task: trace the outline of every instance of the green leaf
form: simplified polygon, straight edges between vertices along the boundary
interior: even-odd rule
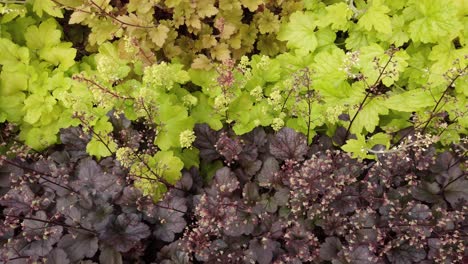
[[[212,105],[208,103],[208,99],[206,95],[200,92],[193,93],[198,98],[198,103],[191,111],[191,117],[195,119],[195,123],[206,123],[214,130],[220,130],[223,126],[220,115],[214,111]]]
[[[3,52],[0,52],[0,65],[11,66],[9,65],[14,66],[19,63],[29,64],[30,57],[29,55],[29,51],[26,47],[21,47],[12,42],[11,40],[3,38],[0,38],[0,50]]]
[[[364,128],[368,132],[372,133],[379,124],[379,115],[384,115],[388,114],[388,108],[386,107],[383,99],[379,97],[372,99],[366,103],[362,110],[358,113],[351,128],[351,133],[360,134]]]
[[[74,59],[76,55],[76,49],[72,48],[71,49],[72,43],[61,43],[54,47],[45,47],[39,51],[39,56],[44,60],[49,62],[54,65],[59,65],[64,70],[68,69],[75,64]]]
[[[409,112],[417,111],[424,108],[435,105],[434,96],[430,91],[422,89],[417,89],[415,90],[406,91],[399,94],[392,95],[384,101],[385,106],[391,109],[400,111]]]
[[[278,40],[287,41],[287,45],[289,48],[293,48],[302,50],[306,52],[313,52],[316,48],[318,44],[317,38],[315,34],[316,25],[316,21],[314,16],[312,12],[295,12],[290,16],[290,20],[287,24],[282,26],[278,34]]]
[[[24,121],[30,124],[36,123],[41,117],[43,115],[49,114],[53,110],[53,106],[56,104],[56,100],[53,97],[49,96],[44,97],[36,94],[31,94],[24,102],[24,106],[23,110],[27,113],[24,117]]]
[[[183,161],[185,169],[189,169],[194,166],[198,168],[199,166],[200,161],[199,154],[199,150],[196,148],[191,148],[189,149],[183,149],[175,151],[174,150],[174,155],[178,157],[179,159]]]
[[[349,153],[351,153],[353,158],[364,159],[372,159],[376,157],[373,155],[368,154],[367,150],[367,144],[365,139],[363,135],[359,134],[357,134],[357,139],[351,139],[346,142],[346,144],[341,147],[342,149],[343,150]]]
[[[105,141],[103,142],[101,141],[95,137],[93,137],[89,143],[87,145],[86,149],[87,153],[93,156],[95,156],[99,159],[102,157],[106,157],[111,156],[113,152],[115,152],[117,148],[117,144],[110,139],[106,136],[101,136],[101,138]]]
[[[392,26],[390,18],[387,14],[391,11],[387,6],[383,4],[383,0],[373,0],[368,8],[364,14],[360,18],[358,22],[359,26],[366,29],[367,31],[371,31],[373,27],[377,32],[385,34],[392,34]]]
[[[61,36],[61,31],[57,29],[57,23],[54,19],[50,18],[39,25],[39,27],[33,25],[28,28],[25,33],[26,44],[30,49],[34,49],[38,50],[47,47],[53,47],[59,44]]]
[[[52,126],[46,127],[22,127],[20,134],[20,139],[25,141],[26,144],[34,149],[39,151],[57,142],[57,137],[56,135],[58,131]]]
[[[159,113],[157,123],[161,124],[159,133],[154,143],[162,150],[167,150],[173,147],[180,147],[180,133],[186,130],[193,130],[194,122],[193,118],[188,116],[187,110],[183,106],[177,105],[173,105],[168,102],[161,104],[159,108]]]
[[[344,31],[348,29],[350,23],[350,19],[354,13],[352,11],[346,3],[341,2],[330,5],[325,8],[327,13],[324,17],[319,20],[320,26],[324,27],[330,25],[331,25],[331,29]]]
[[[443,38],[452,39],[458,34],[462,28],[462,25],[457,15],[457,8],[452,1],[417,0],[416,0],[410,0],[408,3],[408,8],[405,9],[403,13],[407,20],[413,20],[409,25],[409,32],[413,41],[427,43],[434,43]]]
[[[33,11],[37,13],[39,17],[42,17],[43,13],[44,12],[52,16],[56,17],[63,18],[63,15],[61,9],[51,0],[34,0],[33,3]]]
[[[181,175],[181,170],[183,169],[184,165],[181,159],[175,156],[172,151],[159,151],[154,157],[156,164],[156,171],[166,180],[170,183],[174,184],[180,179]]]

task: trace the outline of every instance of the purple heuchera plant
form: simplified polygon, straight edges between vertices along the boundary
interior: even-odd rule
[[[467,218],[468,182],[466,175],[467,158],[455,152],[436,153],[433,148],[423,149],[413,146],[389,154],[379,154],[378,162],[369,160],[359,161],[334,148],[331,139],[324,136],[314,139],[312,146],[307,144],[305,136],[286,127],[274,134],[259,127],[244,136],[236,136],[229,130],[213,131],[206,125],[197,125],[195,129],[197,138],[193,145],[200,150],[201,169],[184,170],[182,179],[156,204],[132,185],[132,177],[113,159],[94,160],[85,155],[86,142],[90,139],[78,128],[65,129],[61,134],[62,144],[41,154],[26,155],[21,146],[13,147],[13,158],[0,156],[0,204],[2,212],[0,230],[0,255],[4,263],[48,262],[53,263],[265,263],[467,263]],[[214,171],[210,164],[222,164]],[[119,126],[124,131],[132,126]],[[138,133],[133,130],[125,133]]]

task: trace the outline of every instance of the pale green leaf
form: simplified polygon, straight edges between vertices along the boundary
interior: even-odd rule
[[[60,7],[58,7],[56,3],[55,3],[51,0],[34,0],[33,3],[33,11],[37,13],[39,17],[42,17],[43,13],[44,12],[52,16],[56,17],[63,18],[63,15],[61,10]]]
[[[316,48],[318,44],[317,38],[315,34],[316,25],[316,21],[312,12],[294,12],[290,17],[290,21],[286,25],[282,26],[278,34],[278,39],[282,41],[287,41],[288,47],[293,48],[300,49],[309,52],[313,52]]]
[[[378,32],[385,34],[392,34],[392,26],[390,18],[387,14],[391,10],[380,0],[374,0],[370,2],[370,5],[364,14],[359,18],[358,25],[363,28],[370,32],[373,28]]]

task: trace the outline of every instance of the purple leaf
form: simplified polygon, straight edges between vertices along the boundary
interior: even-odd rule
[[[156,214],[158,222],[157,226],[153,234],[158,238],[166,242],[171,242],[174,240],[175,234],[183,231],[187,223],[184,218],[184,213],[187,211],[186,200],[185,198],[177,197],[168,197],[166,196],[165,200],[159,203],[156,210]]]
[[[352,251],[350,255],[350,259],[351,259],[350,263],[369,264],[373,264],[377,262],[375,262],[376,256],[369,250],[368,246],[361,245],[363,246],[359,246]]]
[[[339,239],[335,237],[328,237],[324,240],[326,241],[321,245],[320,250],[320,256],[323,260],[330,261],[337,257],[338,252],[342,249],[342,245]]]
[[[271,240],[267,238],[263,238],[259,240],[257,239],[251,240],[249,244],[249,250],[253,256],[254,259],[260,264],[268,264],[272,262],[273,256],[273,252],[277,250],[279,248],[280,244],[276,241]]]
[[[221,157],[215,147],[216,143],[218,139],[219,133],[213,130],[206,124],[196,124],[194,130],[196,137],[196,139],[193,145],[200,150],[200,156],[204,161],[210,162],[217,159]]]
[[[232,171],[227,167],[223,167],[216,172],[214,179],[214,184],[219,192],[223,194],[230,195],[236,190],[239,188],[239,182]]]
[[[257,179],[258,181],[260,186],[265,187],[271,186],[275,181],[274,178],[275,178],[275,174],[279,171],[279,165],[278,161],[274,158],[272,157],[268,157],[263,163],[263,165],[260,171],[257,175]]]
[[[454,207],[458,204],[462,205],[467,203],[468,201],[468,180],[462,179],[464,178],[459,178],[459,179],[453,182],[447,186],[444,190],[444,195],[447,201]]]
[[[234,161],[239,160],[240,153],[242,152],[243,148],[243,147],[240,140],[236,138],[237,139],[233,139],[228,136],[226,132],[222,132],[219,137],[219,138],[216,143],[215,147],[219,154],[224,157],[224,158],[228,164],[232,163]],[[254,159],[256,158],[250,157],[250,159]],[[244,157],[244,159],[248,160],[249,159]]]
[[[63,228],[60,226],[54,226],[48,227],[47,220],[47,214],[43,211],[39,211],[32,216],[23,221],[23,235],[28,238],[29,238],[33,241],[29,243],[21,250],[22,254],[29,256],[46,256],[52,249],[54,244],[56,244],[62,236]]]
[[[47,257],[47,264],[66,264],[70,263],[70,261],[65,251],[59,248],[56,248],[52,250]]]
[[[411,193],[414,198],[428,203],[435,203],[444,202],[442,197],[439,195],[440,189],[441,191],[439,184],[436,182],[431,183],[424,181],[423,181],[417,186],[412,188]]]
[[[432,213],[430,209],[427,205],[421,204],[415,204],[408,213],[408,218],[414,220],[425,220],[432,216]]]
[[[296,132],[290,128],[284,127],[271,139],[270,146],[270,151],[272,155],[279,159],[284,160],[290,159],[299,161],[304,160],[304,157],[307,153],[308,149],[306,137],[302,134]]]
[[[110,245],[114,245],[115,249],[121,252],[127,252],[143,239],[147,237],[151,234],[149,229],[147,225],[141,222],[140,217],[135,214],[120,214],[115,220],[110,222],[105,231],[100,234],[100,238]],[[116,245],[115,241],[120,241]]]
[[[94,256],[98,249],[98,239],[93,234],[82,232],[84,233],[78,232],[75,236],[71,234],[68,234],[62,237],[58,244],[58,247],[63,249],[67,254],[70,260],[73,262],[80,260],[86,257],[90,258]]]
[[[10,214],[19,215],[22,213],[28,213],[31,209],[31,204],[34,198],[34,194],[31,190],[27,185],[24,185],[19,188],[14,188],[9,190],[7,194],[0,198],[0,205],[7,207],[10,213]]]
[[[105,246],[101,246],[100,250],[99,261],[100,264],[121,264],[123,263],[122,259],[122,255],[112,247],[111,246],[103,245]]]
[[[417,248],[413,246],[409,246],[408,244],[405,244],[397,248],[392,249],[391,251],[386,254],[388,259],[394,264],[408,264],[417,263],[422,260],[426,258],[426,252],[424,248]]]

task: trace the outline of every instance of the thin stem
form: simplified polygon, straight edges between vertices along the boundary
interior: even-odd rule
[[[385,72],[385,71],[392,60],[394,56],[394,52],[392,52],[388,60],[384,66],[379,73],[379,74],[376,80],[373,85],[369,86],[367,85],[368,86],[368,90],[364,98],[359,105],[358,109],[351,120],[348,126],[344,139],[346,140],[349,136],[350,130],[357,116],[363,108],[365,103],[372,93],[372,88],[376,87],[380,82],[382,77]]]
[[[91,79],[86,78],[82,76],[75,76],[72,78],[79,81],[83,81],[87,83],[91,84],[96,87],[103,92],[111,95],[116,98],[122,99],[124,100],[131,99],[135,99],[132,97],[128,97],[120,95],[104,87],[93,80]]]
[[[100,6],[93,1],[91,0],[89,2],[98,9],[101,14],[105,14],[104,15],[109,17],[123,25],[128,26],[140,28],[155,28],[155,26],[142,26],[129,23],[126,22],[121,20],[112,14],[106,11]]]
[[[428,126],[434,117],[436,113],[436,111],[443,99],[446,95],[449,90],[453,85],[458,78],[463,75],[463,73],[467,70],[468,66],[465,66],[465,68],[459,72],[461,73],[459,74],[452,79],[450,83],[446,88],[439,99],[434,107],[431,112],[431,114],[425,125],[422,130],[423,135],[424,134]]]
[[[48,224],[56,225],[61,226],[66,228],[70,228],[82,230],[92,233],[96,235],[97,235],[97,232],[95,231],[84,227],[79,224],[78,225],[80,226],[76,227],[62,223],[57,222],[53,221],[44,220],[32,217],[23,217],[12,215],[4,215],[7,217],[11,217],[17,219],[24,220],[28,220],[40,222]]]
[[[164,184],[167,188],[171,188],[185,192],[187,191],[180,188],[179,188],[172,184],[168,182],[158,174],[152,170],[152,169],[140,155],[137,154],[135,155],[144,166],[145,164],[145,166],[152,175],[156,177],[156,179],[154,179],[147,177],[142,176],[138,176],[136,177],[144,178],[150,180],[156,181],[157,180]]]
[[[22,166],[21,165],[16,163],[9,160],[4,160],[4,162],[8,163],[8,164],[24,170],[27,170],[37,175],[43,180],[48,182],[52,184],[67,190],[76,194],[78,194],[77,192],[70,188],[62,185],[46,178],[44,177],[54,177],[51,175],[46,173],[40,172],[36,170]]]
[[[0,3],[5,4],[25,4],[26,2],[27,1],[15,0],[0,0]]]

